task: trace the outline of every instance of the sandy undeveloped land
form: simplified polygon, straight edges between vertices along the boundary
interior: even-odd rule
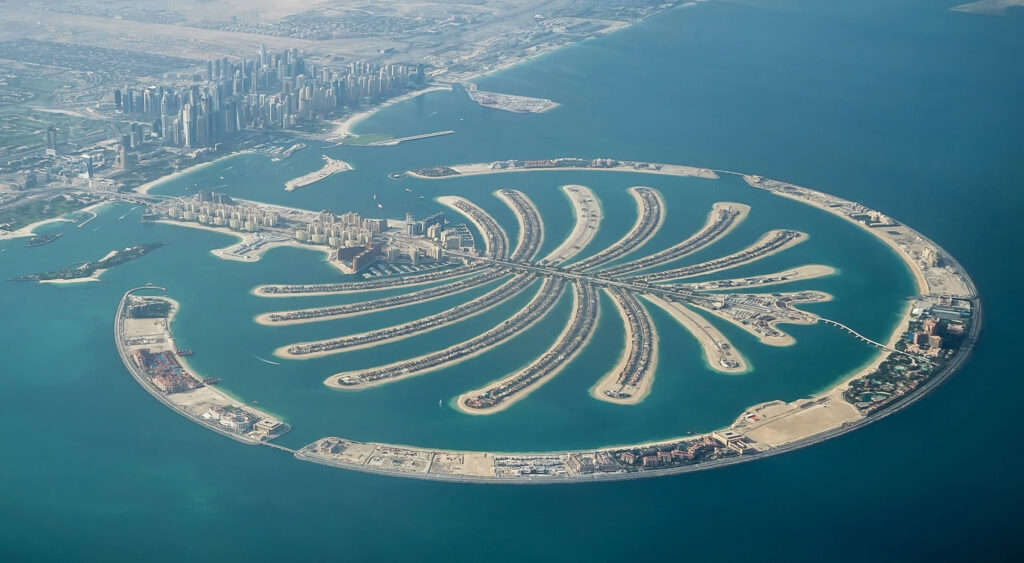
[[[603,250],[576,264],[572,267],[578,268],[584,262],[592,264],[596,261],[600,263],[592,266],[584,264],[583,269],[592,271],[600,268],[609,262],[631,254],[637,251],[653,238],[664,224],[666,213],[666,204],[660,192],[656,189],[645,186],[633,186],[626,190],[633,198],[637,207],[637,216],[630,230],[616,241]],[[641,189],[651,190],[659,203],[659,210],[655,219],[655,225],[646,236],[634,244],[624,252],[614,255],[619,247],[624,244],[640,230],[644,221],[643,200],[640,194]]]
[[[695,337],[701,346],[708,368],[721,373],[734,374],[740,374],[748,371],[747,363],[743,357],[720,331],[695,312],[689,309],[683,304],[669,301],[647,293],[644,298],[666,311]],[[726,360],[738,363],[734,368],[725,364]]]
[[[574,257],[586,247],[595,235],[603,218],[603,211],[595,194],[586,186],[572,184],[560,187],[568,196],[573,209],[575,220],[574,228],[562,244],[539,261],[540,263],[556,265],[564,262]]]
[[[779,332],[781,336],[766,336],[759,333],[747,325],[717,309],[695,305],[703,311],[728,322],[757,338],[761,344],[779,347],[791,346],[797,343],[795,338],[779,328],[781,324],[811,325],[819,321],[817,315],[801,311],[806,317],[806,322],[789,319],[778,319],[767,324],[770,328]],[[833,296],[825,292],[815,291],[821,299],[794,300],[790,303],[797,304],[807,302],[823,302],[832,300]],[[762,297],[766,295],[752,293],[747,295]]]
[[[783,284],[829,276],[838,273],[835,268],[825,265],[812,264],[801,266],[785,271],[748,277],[689,284],[678,284],[682,288],[705,289],[718,289],[729,290],[750,287],[760,287]],[[761,281],[768,279],[777,279],[777,281]],[[724,283],[730,285],[718,286],[714,285]]]

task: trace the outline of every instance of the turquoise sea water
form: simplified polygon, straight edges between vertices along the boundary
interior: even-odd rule
[[[571,210],[556,186],[582,182],[597,191],[609,216],[588,251],[602,248],[622,235],[634,221],[627,186],[647,184],[663,191],[672,220],[647,250],[668,246],[698,228],[713,201],[744,201],[754,206],[750,218],[725,239],[686,261],[699,261],[743,248],[769,228],[804,229],[812,238],[795,249],[725,274],[732,277],[817,262],[836,266],[842,275],[795,285],[832,292],[838,299],[812,309],[880,338],[912,286],[896,257],[859,230],[815,210],[752,191],[734,179],[710,181],[630,174],[534,173],[434,181],[387,180],[390,171],[448,163],[571,155],[631,158],[753,172],[835,193],[887,212],[935,239],[968,267],[986,303],[986,333],[968,367],[915,407],[847,436],[786,456],[707,473],[614,484],[518,488],[416,482],[316,467],[266,449],[246,447],[204,430],[157,404],[126,375],[112,344],[112,315],[123,289],[153,280],[184,305],[175,327],[180,343],[197,351],[192,363],[238,395],[286,418],[296,427],[282,442],[297,446],[322,435],[461,448],[528,449],[586,447],[676,435],[721,426],[754,401],[806,396],[870,357],[870,351],[821,327],[787,327],[801,343],[791,349],[769,349],[729,325],[718,323],[755,368],[747,375],[728,377],[703,371],[696,344],[665,315],[654,310],[665,353],[652,395],[642,405],[628,409],[593,401],[586,392],[618,350],[593,345],[560,375],[507,412],[471,420],[437,404],[494,378],[493,364],[514,367],[545,348],[566,320],[568,299],[544,322],[494,352],[440,373],[361,393],[332,393],[320,384],[329,373],[373,365],[376,353],[410,357],[493,325],[527,300],[529,294],[464,323],[374,350],[272,366],[256,359],[289,342],[384,326],[416,314],[430,314],[485,290],[378,315],[283,328],[255,326],[250,317],[273,309],[352,299],[261,299],[247,293],[258,282],[326,281],[337,277],[316,252],[276,249],[255,265],[224,262],[204,252],[231,242],[228,236],[139,222],[122,207],[106,211],[84,228],[56,224],[69,235],[41,248],[25,249],[20,241],[0,243],[3,278],[95,258],[131,242],[166,241],[169,246],[104,274],[102,282],[61,288],[7,283],[0,292],[4,376],[0,381],[0,420],[5,428],[0,552],[14,559],[322,558],[390,560],[404,554],[427,560],[612,558],[656,551],[725,558],[905,559],[973,554],[1009,558],[1020,549],[1009,535],[1017,526],[1019,456],[1007,444],[1020,385],[1006,347],[1014,336],[1012,279],[1022,271],[1006,252],[1020,245],[1017,166],[1024,151],[1021,21],[952,13],[936,2],[829,4],[794,2],[714,3],[676,10],[620,33],[572,47],[482,81],[481,88],[552,98],[564,105],[543,115],[515,115],[479,107],[458,93],[436,93],[385,110],[356,130],[404,135],[450,128],[457,134],[388,148],[344,147],[326,150],[357,168],[293,193],[282,192],[284,181],[320,166],[312,147],[275,166],[257,155],[240,156],[160,188],[165,193],[222,185],[234,196],[315,209],[374,211],[373,192],[391,217],[432,211],[435,195],[465,194],[495,215],[515,238],[514,218],[491,190],[514,186],[533,197],[547,221],[546,253],[571,229]],[[596,342],[619,342],[621,331],[608,300]]]

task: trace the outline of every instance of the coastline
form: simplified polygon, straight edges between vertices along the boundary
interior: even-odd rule
[[[474,203],[460,196],[439,196],[434,199],[440,203],[448,207],[471,222],[476,227],[484,242],[484,249],[483,254],[486,256],[491,250],[491,242],[486,234],[488,232],[475,216],[464,212],[455,205],[456,202],[461,202],[469,206],[479,213],[487,217],[491,217],[488,213]],[[506,242],[505,247],[508,248],[508,237],[506,232],[497,221],[494,221],[498,229],[498,235]]]
[[[561,185],[561,190],[565,193],[570,201],[575,219],[573,229],[560,245],[537,262],[541,264],[550,263],[561,264],[573,258],[585,249],[599,229],[600,223],[603,218],[603,210],[598,199],[588,187],[576,184]],[[584,210],[586,202],[593,202],[597,206],[598,215],[596,219],[597,225],[591,230]],[[581,192],[582,196],[574,197],[573,191]],[[577,247],[573,252],[573,247]]]
[[[342,372],[331,375],[323,382],[325,386],[334,389],[348,391],[359,391],[422,375],[458,364],[491,350],[494,346],[489,346],[460,357],[456,360],[444,363],[424,370],[376,381],[354,385],[344,386],[337,383],[337,379],[348,372]],[[521,334],[533,326],[542,319],[542,314],[530,322],[519,328],[517,332]],[[542,290],[538,289],[537,293],[524,308],[530,308],[538,301]],[[385,366],[380,366],[381,368],[404,363],[410,360],[402,360]],[[422,355],[409,359],[413,360],[427,355]],[[503,344],[515,336],[506,338]],[[556,302],[560,300],[562,296],[560,295]]]
[[[653,331],[651,345],[651,363],[645,376],[640,379],[640,385],[634,388],[634,392],[628,398],[613,398],[604,394],[605,390],[619,385],[616,381],[617,376],[625,367],[629,359],[629,345],[633,340],[635,334],[632,326],[627,319],[627,313],[619,301],[605,287],[604,292],[610,297],[623,322],[624,332],[624,340],[627,344],[614,367],[589,389],[590,395],[595,399],[614,404],[625,405],[635,405],[644,401],[650,393],[656,376],[659,359],[659,345],[660,337],[657,330]]]
[[[643,163],[652,166],[659,166],[661,169],[647,168],[634,168],[626,164],[610,167],[545,167],[529,168],[519,167],[511,168],[491,169],[491,163],[454,164],[448,167],[458,172],[458,174],[443,176],[429,176],[420,174],[415,171],[408,170],[403,173],[415,178],[431,180],[439,180],[463,176],[526,172],[573,171],[627,172],[686,177],[695,177],[705,179],[720,179],[717,173],[712,169],[660,163]]]
[[[114,337],[118,353],[125,367],[129,373],[144,390],[157,400],[191,421],[246,445],[266,445],[294,453],[296,451],[268,442],[291,429],[284,423],[284,430],[264,440],[259,440],[240,434],[229,431],[201,418],[188,411],[185,406],[172,400],[173,396],[160,393],[132,361],[123,337],[128,299],[133,293],[144,290],[167,291],[159,286],[144,286],[128,290],[123,296],[116,312],[114,324]],[[185,393],[201,392],[224,403],[242,408],[264,418],[274,419],[267,413],[244,404],[225,392],[208,385]],[[164,332],[167,338],[167,345],[170,350],[177,350],[173,337],[171,326],[180,306],[178,302],[165,296],[158,297],[167,301],[171,306],[168,316],[164,318]],[[199,382],[203,380],[184,358],[176,354],[176,358],[184,371]]]
[[[246,149],[228,154],[206,162],[195,164],[184,169],[173,172],[151,181],[147,182],[129,190],[141,194],[148,194],[150,190],[159,185],[170,181],[218,163],[222,161],[246,154],[254,154],[258,151],[251,149]]]
[[[193,222],[176,221],[167,219],[159,219],[152,222],[213,232],[234,237],[238,239],[236,243],[228,246],[210,250],[209,253],[220,259],[233,261],[250,263],[259,261],[266,252],[275,248],[288,247],[319,252],[325,254],[329,260],[332,251],[326,247],[320,247],[303,244],[297,241],[274,241],[265,243],[252,252],[240,255],[227,253],[230,249],[237,245],[254,242],[255,238],[251,233],[242,233],[223,227],[211,226]]]
[[[386,345],[423,334],[467,320],[486,312],[501,304],[500,302],[460,318],[454,322],[436,326],[413,333],[403,335],[385,340],[352,346],[337,350],[327,350],[299,355],[288,352],[288,348],[298,345],[305,345],[319,343],[329,339],[305,342],[299,342],[282,346],[274,350],[273,355],[282,359],[297,360],[311,359],[363,349],[380,345]],[[365,332],[349,335],[353,337],[369,334]]]
[[[666,278],[662,278],[656,281],[663,282],[667,282],[718,273],[746,265],[764,258],[766,258],[788,249],[809,239],[809,234],[797,231],[800,236],[789,240],[778,247],[769,251],[750,258],[708,271],[689,274]],[[769,240],[774,236],[784,231],[781,229],[776,229],[767,232],[756,241],[743,249],[734,253],[734,255],[743,253],[762,245],[765,241]],[[637,278],[644,278],[645,276],[654,275],[654,273],[637,274]],[[664,272],[672,272],[672,270],[667,270]],[[697,264],[693,266],[698,266],[702,264]]]
[[[346,138],[351,137],[359,137],[352,130],[357,124],[372,116],[378,112],[388,107],[434,91],[450,91],[454,88],[450,85],[433,85],[420,90],[410,92],[388,100],[382,103],[360,112],[351,115],[341,120],[325,140],[328,141],[342,141]]]
[[[726,292],[736,289],[751,287],[764,287],[832,276],[838,274],[839,270],[830,266],[818,264],[807,264],[775,273],[724,280],[716,280],[712,282],[698,282],[678,285],[684,288],[693,288],[708,291],[721,291]],[[785,276],[786,280],[776,281],[747,283],[746,280],[755,279],[753,280],[772,278]],[[733,285],[718,287],[703,287],[704,284],[717,282],[722,283],[728,282]]]
[[[365,310],[339,314],[277,321],[270,320],[270,316],[320,309],[326,307],[318,307],[302,309],[275,311],[260,314],[253,317],[256,323],[265,326],[286,326],[328,321],[365,315],[392,309],[422,304],[464,293],[501,280],[510,274],[506,274],[487,281],[478,285],[472,285],[451,293],[430,296],[424,299],[409,303],[402,303],[394,305],[387,305]]]
[[[459,395],[455,402],[456,408],[463,413],[476,416],[485,416],[506,410],[517,402],[530,395],[566,368],[588,345],[595,331],[591,329],[587,334],[586,338],[572,354],[562,362],[561,366],[533,382],[523,391],[513,394],[507,399],[494,406],[481,409],[471,409],[465,406],[463,402],[465,399],[477,396],[481,392],[516,376],[523,368],[518,369],[502,378],[488,383],[482,388],[469,391]],[[566,325],[555,340],[554,344],[546,351],[545,355],[558,346],[565,338],[572,326],[571,320]],[[573,305],[570,315],[570,319],[576,318],[581,306],[579,295],[574,291]],[[595,303],[595,319],[600,319],[600,298]]]
[[[605,249],[589,257],[599,256],[611,249],[616,248],[625,243],[640,227],[644,218],[642,206],[643,201],[639,191],[641,188],[651,190],[660,204],[660,212],[657,217],[655,225],[649,234],[627,251],[610,261],[613,262],[629,256],[644,246],[659,232],[663,225],[667,214],[665,201],[658,190],[645,186],[628,187],[627,191],[633,198],[638,211],[634,223],[624,235]],[[583,270],[599,271],[601,267],[608,266],[607,262],[601,265],[587,267]]]
[[[647,470],[634,468],[614,473],[549,475],[516,479],[508,475],[488,475],[429,473],[413,474],[402,470],[348,463],[317,456],[306,452],[315,442],[294,453],[296,458],[323,464],[376,473],[428,479],[467,482],[523,484],[562,483],[617,480],[653,477],[705,470],[764,458],[809,446],[848,432],[897,412],[919,400],[955,372],[970,357],[972,347],[980,334],[982,322],[982,309],[973,283],[961,265],[934,242],[902,224],[902,229],[912,233],[932,246],[950,262],[949,267],[958,277],[974,306],[971,324],[964,343],[943,367],[919,386],[878,411],[864,416],[842,398],[842,394],[850,382],[872,371],[893,352],[882,350],[863,366],[853,370],[825,391],[788,403],[771,401],[750,407],[728,429],[737,429],[767,437],[756,442],[763,447],[744,455],[731,455],[693,464]],[[815,202],[751,183],[751,187],[768,190],[843,217],[857,224],[884,242],[904,260],[924,296],[932,289],[921,268],[905,250],[887,237],[883,230],[873,229],[846,216],[837,209],[815,204]],[[699,434],[623,446],[613,446],[531,454],[517,453],[508,455],[540,455],[548,457],[566,457],[581,452],[664,445],[671,445],[677,441],[693,440],[710,434]],[[362,445],[427,453],[431,456],[470,455],[495,456],[496,452],[467,452],[368,443]],[[911,304],[908,303],[888,341],[890,346],[898,341],[910,320]],[[744,420],[750,412],[772,409],[773,414],[760,425],[748,425]],[[780,424],[801,432],[790,436],[780,429]],[[816,425],[810,431],[805,427],[809,419]],[[324,382],[331,388],[330,380],[341,374],[336,374]],[[811,190],[813,194],[828,195]],[[383,381],[394,381],[403,377]]]
[[[643,295],[643,298],[656,305],[667,313],[677,322],[685,328],[698,342],[702,350],[706,366],[714,371],[731,375],[739,375],[750,371],[745,358],[727,338],[722,333],[699,314],[691,310],[681,303],[675,303],[650,295]],[[732,360],[738,363],[738,367],[732,368],[726,367],[713,361],[712,357],[718,349],[718,342],[728,345],[730,350],[735,356]],[[721,359],[725,359],[725,354],[718,354]]]
[[[516,254],[522,246],[525,239],[526,227],[523,216],[517,212],[517,209],[510,198],[508,198],[501,189],[493,191],[493,194],[504,202],[513,212],[516,218],[518,226],[518,235],[515,248],[510,250],[509,255],[512,256]],[[537,247],[538,252],[543,245],[545,236],[544,221],[540,221],[539,227]],[[518,192],[521,197],[534,209],[538,209],[533,201],[523,192]],[[524,257],[525,259],[531,260],[535,257]]]
[[[738,322],[733,318],[718,311],[698,305],[693,305],[701,310],[733,325],[758,339],[761,344],[777,347],[787,347],[797,344],[796,339],[777,327],[782,324],[793,324],[805,326],[816,324],[820,318],[815,314],[799,311],[810,316],[811,322],[803,322],[788,320],[776,320],[768,323],[769,327],[780,332],[784,336],[776,337],[765,337],[754,331],[742,323]],[[814,291],[824,296],[822,300],[792,300],[793,304],[808,302],[815,303],[821,303],[833,300],[834,296],[826,292]],[[750,293],[751,296],[762,296],[765,294],[756,294]]]
[[[48,224],[60,222],[77,223],[76,221],[65,217],[68,213],[85,212],[91,212],[95,214],[95,210],[114,202],[108,200],[104,200],[64,214],[60,216],[43,219],[9,232],[0,233],[0,240],[29,237],[36,236],[35,229]]]

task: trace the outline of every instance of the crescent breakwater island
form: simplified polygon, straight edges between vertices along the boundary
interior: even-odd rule
[[[843,376],[831,389],[793,402],[770,401],[749,407],[728,427],[709,433],[644,443],[571,451],[519,453],[453,451],[324,437],[293,453],[299,459],[349,469],[420,478],[495,483],[547,483],[638,478],[706,469],[782,453],[842,434],[910,405],[949,376],[965,361],[981,330],[981,309],[972,281],[953,257],[918,232],[858,203],[794,185],[738,173],[685,166],[610,160],[557,159],[439,167],[407,173],[424,178],[570,168],[667,174],[715,179],[721,174],[740,175],[751,187],[810,205],[855,224],[890,247],[913,274],[918,290],[887,341],[875,341],[843,323],[798,309],[800,304],[827,301],[831,295],[815,290],[767,293],[759,288],[838,275],[836,268],[821,264],[805,264],[763,274],[729,278],[718,274],[789,250],[808,238],[792,228],[769,231],[737,252],[680,267],[674,261],[714,245],[747,218],[749,206],[733,202],[714,202],[702,227],[668,248],[640,255],[671,213],[657,189],[637,186],[629,189],[637,208],[633,227],[610,247],[584,254],[603,217],[599,200],[585,185],[562,186],[576,217],[574,228],[554,252],[539,258],[544,221],[525,193],[502,189],[494,194],[512,210],[520,229],[516,241],[510,241],[500,223],[472,201],[451,195],[437,200],[480,232],[480,241],[445,217],[400,221],[380,220],[390,235],[370,233],[366,243],[358,236],[371,220],[347,214],[331,218],[319,213],[314,223],[345,227],[324,232],[349,245],[335,248],[333,260],[344,261],[347,248],[364,248],[382,241],[418,249],[416,256],[442,256],[445,264],[435,271],[326,284],[261,285],[253,290],[256,296],[271,298],[341,294],[415,288],[412,292],[322,309],[326,315],[359,314],[421,302],[439,294],[458,293],[464,285],[497,284],[488,292],[435,315],[372,331],[283,346],[275,354],[292,360],[344,352],[424,333],[490,309],[528,290],[535,293],[517,313],[477,336],[435,352],[366,369],[328,376],[324,385],[337,390],[365,390],[425,375],[477,356],[527,330],[567,297],[573,300],[568,322],[543,353],[478,389],[463,391],[452,403],[462,413],[484,416],[509,409],[552,379],[585,348],[601,315],[600,292],[609,297],[624,327],[624,350],[615,364],[599,375],[590,391],[591,397],[628,408],[653,393],[661,345],[648,307],[662,308],[700,344],[708,369],[735,378],[749,370],[743,354],[707,318],[718,318],[753,334],[765,346],[790,346],[796,341],[779,327],[785,324],[821,325],[823,330],[838,330],[879,351],[871,363]],[[374,254],[361,268],[403,255],[391,248]],[[307,224],[304,233],[320,232]],[[700,274],[700,282],[684,281]]]

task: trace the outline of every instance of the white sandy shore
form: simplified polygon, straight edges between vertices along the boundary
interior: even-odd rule
[[[408,334],[375,341],[370,343],[346,347],[342,349],[327,350],[305,354],[294,354],[288,351],[291,346],[315,344],[329,341],[334,339],[327,339],[316,341],[294,343],[277,348],[273,353],[277,357],[285,359],[298,360],[312,359],[391,343],[428,333],[438,329],[453,325],[489,311],[513,298],[529,288],[533,283],[526,286],[520,291],[475,312],[452,321]],[[351,335],[352,337],[361,336],[374,332],[391,329],[402,325],[394,325],[372,331]],[[503,286],[514,283],[515,279],[507,281]],[[481,296],[467,303],[481,300],[485,296]],[[441,314],[449,313],[451,309],[441,312]],[[493,291],[501,291],[501,286]]]
[[[487,389],[497,387],[517,376],[522,369],[513,372],[498,380],[493,381],[485,386],[462,394],[455,400],[455,406],[460,412],[476,416],[490,415],[507,409],[517,402],[531,394],[565,369],[572,361],[589,343],[595,331],[590,329],[585,340],[571,355],[564,359],[559,367],[533,382],[525,388],[507,397],[495,406],[484,408],[472,409],[465,406],[464,401],[469,398],[475,397]],[[577,289],[573,292],[573,305],[569,320],[552,345],[542,356],[549,354],[565,339],[572,325],[572,319],[578,316],[581,305],[582,292]],[[595,326],[600,316],[600,300],[595,301]],[[574,289],[578,287],[574,283]]]
[[[601,257],[615,248],[621,245],[632,236],[640,228],[644,218],[643,211],[643,201],[639,189],[644,188],[652,190],[660,205],[660,211],[656,220],[656,225],[649,234],[625,253],[615,259],[628,256],[643,247],[649,240],[655,236],[663,225],[666,215],[666,204],[660,192],[652,188],[645,186],[634,186],[627,189],[628,193],[633,197],[637,208],[637,215],[634,223],[630,230],[611,245],[598,253],[584,260]],[[587,268],[585,270],[591,270],[602,267],[601,265]]]
[[[525,238],[526,224],[523,216],[519,213],[518,209],[508,197],[500,190],[495,190],[494,195],[503,201],[512,210],[516,217],[518,225],[518,236],[515,250],[510,249],[509,256],[514,255],[522,245]],[[537,253],[543,245],[545,236],[544,221],[541,219],[538,236],[537,249]],[[540,214],[534,202],[523,192],[516,190],[519,196],[524,199],[531,208],[540,216]],[[524,256],[525,259],[532,260],[535,256]]]
[[[689,284],[680,284],[680,287],[700,289],[728,291],[748,287],[763,287],[813,279],[834,275],[839,271],[834,268],[826,265],[811,264],[797,267],[786,271],[726,280],[716,280],[712,282],[705,282]],[[761,282],[758,280],[785,277],[784,281]],[[733,285],[725,287],[715,287],[713,284],[718,282],[728,282]]]
[[[711,270],[690,274],[681,275],[676,277],[660,279],[659,281],[663,282],[707,275],[732,269],[752,263],[786,250],[809,239],[809,236],[805,233],[801,232],[799,237],[791,239],[781,246],[770,251],[751,258]],[[764,234],[758,241],[734,254],[741,254],[759,246],[780,232],[782,230],[773,230]],[[717,258],[711,261],[719,260],[722,258]],[[705,263],[694,265],[697,266],[708,263]],[[669,270],[666,272],[673,272],[673,270]]]
[[[598,199],[588,187],[580,185],[571,184],[560,187],[568,197],[571,203],[575,219],[574,228],[562,244],[539,261],[546,264],[560,264],[574,257],[586,247],[595,235],[603,218],[603,210]],[[589,208],[593,210],[588,213],[584,209]],[[596,213],[596,217],[589,217],[592,213]]]
[[[771,401],[750,407],[729,427],[740,430],[759,442],[774,447],[778,447],[865,417],[842,397],[852,381],[876,371],[882,362],[890,355],[890,351],[880,350],[877,354],[862,366],[851,371],[836,384],[819,393],[787,403]],[[893,348],[908,328],[911,319],[912,303],[908,303],[900,315],[900,319],[886,344],[886,348]],[[810,408],[802,407],[809,401],[824,400],[826,401]],[[753,423],[746,416],[752,413],[762,419]]]
[[[431,296],[412,302],[378,307],[360,311],[315,317],[276,321],[270,319],[272,315],[276,315],[312,311],[323,308],[326,306],[295,310],[274,311],[257,315],[254,319],[257,324],[268,326],[284,326],[328,321],[371,314],[392,309],[418,305],[449,297],[479,288],[483,285],[496,282],[507,276],[500,276],[480,285],[468,286],[451,293]]]
[[[210,253],[220,259],[250,263],[259,261],[266,252],[272,249],[282,247],[291,247],[323,253],[328,259],[331,254],[331,249],[327,247],[313,246],[296,241],[282,241],[268,242],[252,252],[242,255],[228,254],[228,250],[237,245],[251,242],[255,239],[253,233],[242,233],[223,227],[204,225],[199,223],[176,221],[164,219],[160,219],[152,222],[214,232],[230,236],[239,239],[237,243],[229,246],[211,250]]]
[[[702,348],[706,364],[709,368],[720,373],[735,374],[741,374],[750,370],[744,357],[718,329],[706,321],[703,317],[682,304],[668,301],[653,295],[646,294],[642,296],[668,313],[697,339]],[[727,367],[721,364],[720,360],[731,360],[737,362],[738,366],[734,368]],[[722,353],[719,348],[719,343],[728,345],[729,353]]]
[[[337,383],[339,377],[357,372],[345,372],[337,373],[329,377],[324,381],[324,385],[334,389],[356,391],[375,387],[418,376],[453,366],[492,350],[493,346],[487,346],[475,352],[447,362],[442,363],[427,369],[414,371],[390,378],[348,386],[344,386]],[[391,363],[374,369],[378,369],[393,366],[420,359],[435,354],[431,353],[406,360]],[[531,322],[519,328],[516,333],[521,334],[533,326],[545,316],[540,315]],[[534,297],[523,309],[535,307],[543,291],[539,291]],[[498,346],[517,336],[516,334],[500,342]],[[445,350],[450,350],[462,344],[460,343]],[[554,302],[557,304],[560,298]]]
[[[383,103],[361,112],[356,113],[340,120],[332,133],[326,140],[331,141],[342,140],[348,137],[359,137],[352,130],[354,126],[375,114],[385,108],[430,92],[439,91],[451,91],[453,86],[447,85],[435,85],[390,99]]]
[[[101,201],[77,210],[69,212],[60,216],[41,220],[18,229],[14,231],[4,232],[0,232],[0,240],[36,236],[34,230],[42,226],[53,223],[62,222],[67,222],[74,223],[75,221],[65,217],[68,213],[87,212],[95,214],[95,210],[112,203],[111,201]]]
[[[422,285],[449,283],[477,273],[479,271],[466,271],[468,272],[448,278],[429,280],[397,286],[390,286],[360,289],[355,289],[334,291],[312,292],[280,293],[264,293],[262,288],[275,287],[280,287],[287,284],[265,284],[259,285],[253,288],[250,293],[259,297],[274,298],[311,297],[339,295],[395,290],[424,286]],[[309,284],[312,285],[321,285],[319,284]]]
[[[578,171],[619,172],[626,172],[701,178],[706,179],[719,179],[718,175],[711,169],[687,166],[652,163],[645,163],[652,166],[660,166],[659,171],[651,168],[636,169],[629,165],[621,164],[615,167],[597,168],[563,167],[533,168],[515,168],[491,169],[491,163],[454,164],[447,167],[456,170],[460,174],[447,176],[426,176],[418,174],[414,171],[405,171],[409,176],[421,179],[439,180],[463,176],[526,172]]]
[[[827,212],[851,223],[871,234],[888,246],[902,259],[913,276],[920,294],[924,295],[930,292],[929,285],[919,265],[909,256],[881,229],[874,229],[836,209],[816,202],[792,195],[772,190],[773,194],[805,204]],[[743,179],[752,187],[763,189],[757,186],[757,180],[761,178],[749,175],[742,175]],[[795,186],[808,191],[819,194],[824,194],[807,188]]]
[[[189,167],[166,175],[159,178],[143,184],[131,190],[137,193],[147,194],[150,190],[159,185],[170,181],[185,175],[208,167],[228,159],[234,158],[241,155],[255,153],[255,150],[242,150],[226,155],[217,158],[211,161],[200,163]]]
[[[457,196],[438,196],[435,200],[467,218],[476,227],[484,241],[484,255],[487,255],[491,249],[491,242],[487,236],[487,231],[482,224],[471,215],[464,212],[454,205],[457,201],[465,204],[476,210],[481,214],[491,219],[498,228],[498,235],[504,240],[506,249],[508,249],[508,237],[506,233],[499,223],[484,210],[472,202],[464,198]],[[497,258],[504,258],[501,255]]]
[[[338,159],[333,159],[325,155],[321,155],[325,163],[323,167],[317,170],[285,182],[284,191],[293,191],[311,184],[325,179],[337,173],[348,171],[354,168],[348,163]]]
[[[589,390],[592,397],[599,400],[615,404],[628,405],[638,404],[647,398],[652,388],[657,369],[659,358],[659,336],[657,330],[652,330],[651,353],[651,360],[636,386],[621,386],[617,381],[618,376],[626,366],[629,359],[634,336],[634,332],[631,325],[627,319],[627,313],[619,301],[608,289],[604,288],[605,293],[609,295],[616,308],[623,323],[625,345],[616,365]],[[616,398],[605,395],[604,390],[611,390],[618,391],[624,389],[630,393],[630,397],[622,398]]]
[[[50,284],[61,285],[101,281],[100,276],[109,269],[98,269],[91,274],[90,276],[77,278],[65,279],[39,280],[38,283],[43,284]],[[112,250],[99,260],[100,261],[110,258],[117,254],[118,250]]]

